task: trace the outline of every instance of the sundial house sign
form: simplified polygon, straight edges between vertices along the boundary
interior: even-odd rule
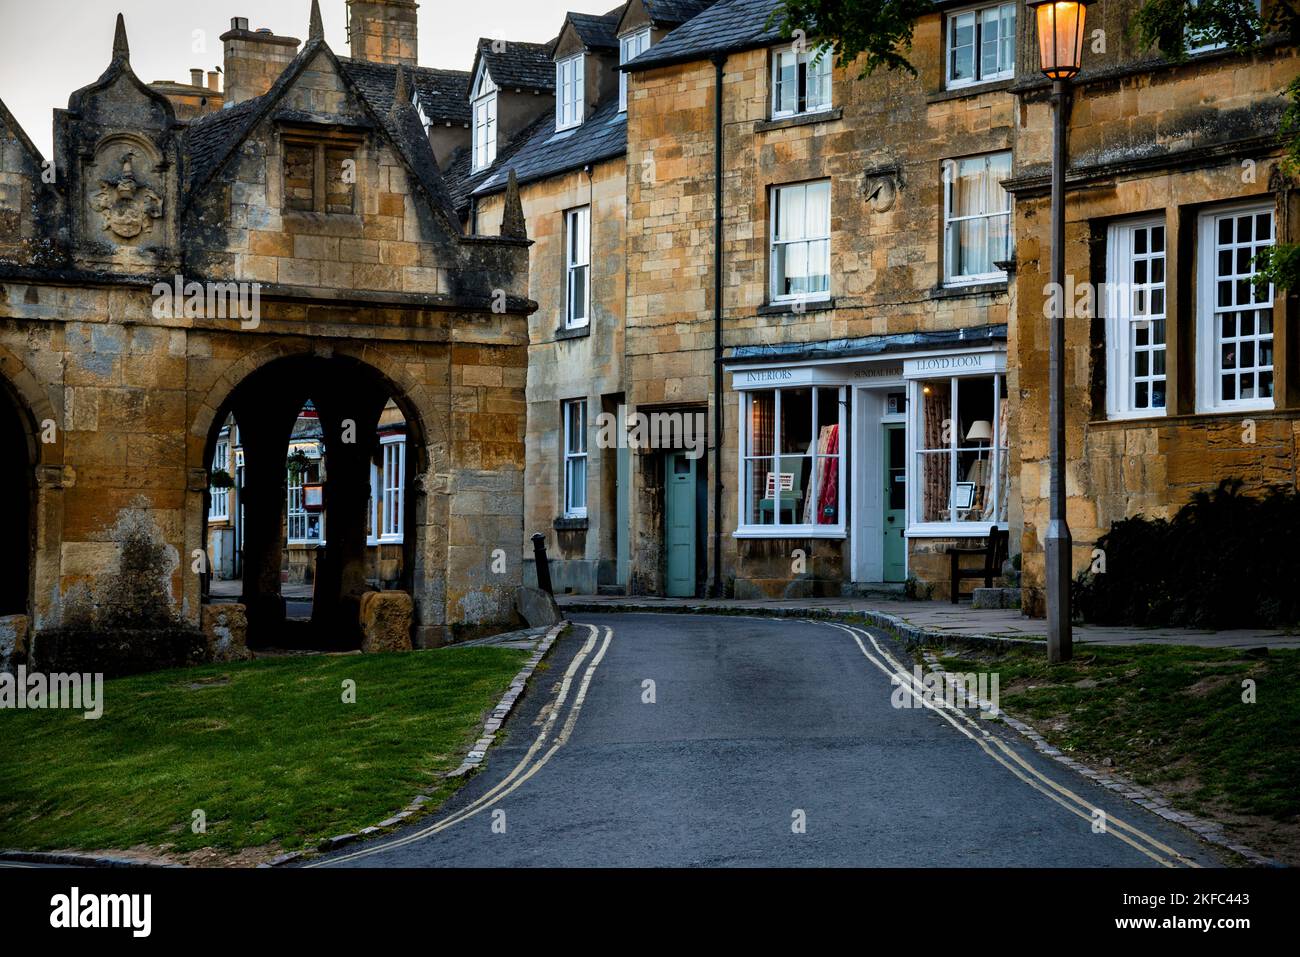
[[[116,174],[100,180],[98,191],[91,196],[90,205],[101,217],[103,229],[109,231],[119,238],[129,240],[151,231],[154,221],[161,218],[163,211],[163,198],[151,187],[138,179],[135,167],[136,151],[128,149],[122,152],[118,160]]]

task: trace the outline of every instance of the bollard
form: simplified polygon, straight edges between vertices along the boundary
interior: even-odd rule
[[[537,531],[531,537],[534,547],[536,570],[538,587],[549,594],[554,595],[549,568],[549,562],[546,551],[545,535]]]

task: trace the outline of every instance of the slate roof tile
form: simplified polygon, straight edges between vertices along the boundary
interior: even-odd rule
[[[421,107],[426,117],[437,122],[449,122],[455,125],[468,125],[470,121],[469,90],[472,75],[465,71],[445,70],[422,67],[407,68],[407,80],[415,86]],[[375,109],[384,113],[391,107],[396,69],[395,65],[377,63],[340,57],[341,64]]]
[[[713,53],[739,51],[765,45],[781,39],[778,23],[767,27],[769,17],[780,0],[720,0],[706,10],[676,28],[662,41],[631,61],[627,66],[629,72],[669,64],[707,58]]]
[[[499,157],[479,183],[470,190],[473,195],[484,195],[505,190],[509,170],[513,168],[520,184],[624,154],[626,150],[626,114],[619,111],[617,97],[612,97],[603,104],[580,126],[556,132],[554,128],[554,118],[549,113],[512,156],[505,159]]]
[[[487,63],[489,73],[498,87],[512,90],[517,89],[546,92],[553,92],[555,87],[555,67],[553,57],[554,40],[542,44],[507,41],[494,48],[494,40],[483,38],[479,40],[479,57]]]

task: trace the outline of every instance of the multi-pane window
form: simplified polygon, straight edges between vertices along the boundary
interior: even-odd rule
[[[380,520],[379,527],[381,540],[401,540],[403,532],[403,521],[405,458],[405,437],[385,437],[381,442],[381,457],[382,461],[381,478],[382,500],[380,504]]]
[[[830,222],[830,181],[821,181],[773,188],[771,194],[771,238],[770,295],[773,302],[823,298],[829,296]]]
[[[1016,3],[1001,3],[948,14],[946,43],[947,87],[952,88],[1013,77],[1015,71]]]
[[[1203,410],[1239,408],[1269,408],[1273,405],[1274,376],[1273,327],[1273,286],[1254,284],[1257,256],[1274,243],[1274,207],[1267,205],[1206,212],[1201,216],[1198,297],[1198,406]]]
[[[562,130],[582,124],[584,117],[584,59],[582,53],[556,62],[556,130]]]
[[[495,160],[497,143],[497,88],[488,73],[484,71],[480,79],[473,105],[472,165],[474,169],[481,169],[489,165]]]
[[[1108,230],[1106,292],[1101,304],[1106,318],[1108,377],[1108,413],[1112,416],[1163,414],[1166,407],[1166,233],[1163,219],[1146,219],[1114,224]]]
[[[229,486],[215,486],[210,487],[210,499],[209,520],[227,520],[229,516]],[[212,473],[221,472],[229,475],[230,453],[229,441],[224,439],[217,442],[214,452],[212,464]]]
[[[321,539],[321,513],[316,511],[309,512],[305,506],[303,485],[311,480],[311,467],[299,469],[290,467],[287,471],[287,536],[290,543],[302,544],[319,543]]]
[[[915,467],[912,471],[912,516],[908,527],[959,523],[1006,524],[1008,501],[1008,406],[1005,375],[949,377],[913,383]]]
[[[651,30],[647,28],[620,38],[620,64],[626,64],[649,48],[651,44]],[[619,71],[619,111],[625,111],[627,107],[627,90],[628,76],[627,72]]]
[[[589,323],[590,255],[590,206],[584,206],[565,212],[566,285],[565,328],[584,328]]]
[[[1011,173],[1011,153],[1005,152],[945,161],[943,168],[945,191],[945,283],[956,284],[1005,279],[1006,273],[996,264],[1011,259],[1011,197],[1000,185]]]
[[[585,398],[562,402],[563,435],[564,511],[565,517],[579,518],[587,515],[587,439],[586,430],[587,416]]]
[[[843,531],[843,467],[844,387],[805,387],[742,392],[740,530],[767,532],[815,529],[825,531]]]
[[[799,51],[783,48],[774,51],[772,57],[773,81],[772,117],[776,118],[823,111],[831,109],[831,78],[832,54],[829,48]]]

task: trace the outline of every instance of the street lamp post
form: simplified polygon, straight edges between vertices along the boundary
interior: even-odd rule
[[[1066,144],[1069,82],[1080,70],[1085,12],[1084,3],[1075,1],[1040,0],[1026,4],[1036,12],[1041,71],[1052,81],[1053,143],[1051,174],[1050,346],[1049,361],[1049,447],[1050,473],[1049,518],[1045,542],[1048,659],[1052,663],[1067,661],[1072,657],[1070,590],[1072,575],[1072,540],[1066,517],[1065,466],[1064,290],[1065,286],[1064,240]]]

